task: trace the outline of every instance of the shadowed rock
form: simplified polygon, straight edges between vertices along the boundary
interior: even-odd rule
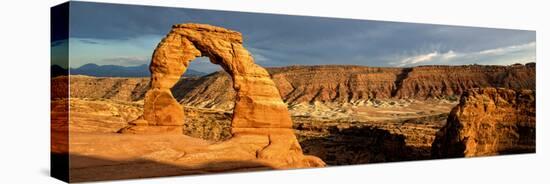
[[[432,146],[432,156],[436,158],[481,156],[496,155],[514,153],[531,153],[535,152],[535,142],[536,110],[535,91],[529,90],[513,90],[501,88],[482,88],[480,89],[472,89],[463,94],[459,104],[452,110],[448,118],[446,126],[441,129],[437,134]]]

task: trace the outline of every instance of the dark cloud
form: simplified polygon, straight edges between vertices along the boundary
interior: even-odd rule
[[[52,41],[50,45],[52,46],[50,47],[55,47],[60,46],[67,43],[67,41],[69,40],[66,39],[62,40]]]
[[[452,26],[345,19],[267,14],[174,8],[79,2],[71,2],[71,37],[99,39],[109,39],[122,41],[145,35],[157,35],[162,36],[168,32],[172,24],[191,22],[211,24],[225,27],[242,32],[245,40],[245,45],[252,53],[260,64],[266,66],[281,66],[293,64],[356,64],[376,66],[387,66],[405,57],[429,53],[436,51],[442,53],[452,51],[460,53],[467,53],[533,42],[535,41],[535,31],[528,31]]]
[[[99,42],[88,39],[79,39],[79,41],[80,41],[87,44],[101,44]]]

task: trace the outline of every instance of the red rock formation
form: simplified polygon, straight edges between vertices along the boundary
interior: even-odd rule
[[[122,129],[120,133],[136,133],[167,132],[182,133],[181,128],[184,122],[184,112],[182,107],[172,95],[171,89],[176,83],[185,71],[190,62],[196,57],[203,56],[209,57],[210,61],[221,66],[231,77],[235,94],[235,105],[231,124],[232,128],[233,138],[221,144],[226,146],[216,145],[214,149],[225,149],[225,147],[236,147],[240,149],[242,145],[259,140],[268,139],[267,144],[262,149],[253,151],[258,159],[271,161],[275,168],[324,166],[324,162],[315,157],[304,156],[292,129],[292,123],[287,107],[283,102],[278,90],[265,69],[255,64],[251,54],[242,46],[242,37],[240,33],[219,27],[199,24],[181,24],[174,26],[168,35],[160,42],[155,51],[150,65],[151,77],[151,88],[146,94],[144,100],[144,112],[142,117],[132,122],[133,126]]]
[[[68,98],[69,96],[69,77],[67,76],[59,76],[51,78],[51,86],[50,90],[51,94],[51,100],[62,99]]]
[[[296,66],[267,69],[272,76],[276,86],[280,92],[284,102],[288,104],[309,103],[317,101],[324,102],[347,103],[372,99],[403,98],[413,98],[417,99],[458,97],[467,89],[482,87],[501,87],[513,89],[535,89],[535,62],[524,65],[504,66],[484,66],[478,65],[456,66],[424,66],[409,68],[384,68],[353,66]],[[232,87],[233,83],[229,75],[225,72],[218,72],[199,78],[188,78],[180,79],[171,90],[176,99],[182,104],[190,106],[231,110],[234,105],[236,92]],[[78,88],[71,88],[71,97],[84,98],[104,98],[118,100],[141,100],[148,88],[147,84],[148,80],[121,78],[111,79],[103,78],[79,77],[71,76],[71,86],[78,86]]]
[[[150,68],[152,74],[151,81],[151,90],[145,95],[144,116],[135,124],[141,124],[163,126],[178,126],[183,124],[183,111],[181,107],[173,97],[170,89],[174,86],[188,66],[189,62],[198,56],[207,56],[214,64],[219,64],[230,73],[234,83],[234,88],[237,92],[236,102],[232,124],[234,131],[246,131],[250,128],[291,128],[291,122],[286,105],[281,101],[278,91],[266,70],[254,64],[252,57],[243,47],[240,33],[221,28],[192,24],[174,26],[172,30],[162,41],[154,52]]]
[[[120,101],[137,101],[143,99],[146,91],[150,88],[148,78],[120,78],[100,77],[96,77],[82,76],[76,75],[78,76],[70,76],[70,92],[71,98],[97,98],[108,99]]]
[[[521,90],[517,91],[503,88],[483,88],[469,90],[462,95],[460,102],[451,112],[448,118],[447,123],[437,134],[432,147],[432,156],[436,158],[457,157],[464,157],[495,155],[513,153],[531,153],[535,152],[535,138],[536,110],[535,91],[529,90]]]
[[[399,98],[423,98],[459,95],[469,89],[483,87],[499,87],[515,89],[535,89],[535,68],[530,66],[491,66],[469,65],[467,66],[459,66],[455,67],[445,66],[427,66],[415,67],[404,74],[401,84],[398,88],[394,97]]]
[[[312,102],[316,101],[323,102],[350,102],[360,100],[365,100],[371,98],[390,98],[393,90],[396,88],[395,82],[402,68],[382,68],[370,67],[348,66],[305,66],[303,67],[296,67],[278,68],[271,70],[274,79],[277,83],[282,95],[286,102],[292,104],[304,102]]]
[[[285,102],[289,104],[308,103],[317,101],[322,102],[348,103],[372,99],[405,98],[425,99],[430,98],[442,98],[458,96],[468,89],[482,87],[502,87],[514,89],[535,89],[535,63],[526,65],[514,66],[484,66],[478,65],[456,66],[425,66],[409,68],[385,68],[354,66],[296,66],[268,69]],[[182,95],[176,97],[182,104],[200,107],[230,109],[235,93],[231,87],[232,83],[228,75],[223,72],[218,72],[201,78],[191,85],[186,81],[180,82],[172,89]]]

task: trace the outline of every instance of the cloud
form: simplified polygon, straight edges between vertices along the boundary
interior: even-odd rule
[[[262,66],[267,67],[281,66],[285,66],[292,62],[293,61],[292,57],[288,56],[285,51],[270,50],[270,48],[259,48],[251,46],[245,46],[250,53],[253,57],[255,62],[256,63]],[[298,56],[299,58],[298,54],[293,56]]]
[[[433,58],[438,56],[440,54],[436,51],[434,51],[434,52],[426,54],[410,57],[403,59],[398,66],[411,65],[420,63],[428,61],[431,61]]]
[[[437,60],[442,61],[447,61],[453,58],[457,57],[457,54],[453,51],[451,50],[445,53],[441,53],[438,51],[434,51],[430,53],[409,57],[403,59],[396,65],[399,66],[405,66],[416,65]]]
[[[505,53],[519,51],[531,48],[533,48],[536,46],[536,42],[529,42],[531,43],[517,45],[513,45],[511,46],[498,48],[485,50],[479,52],[478,54],[496,55]]]
[[[91,39],[79,39],[80,42],[88,44],[100,44],[100,42],[95,41]]]
[[[72,2],[71,7],[74,11],[71,15],[71,67],[77,67],[82,64],[112,61],[115,65],[133,63],[127,60],[119,61],[114,58],[132,57],[146,57],[151,55],[156,45],[173,24],[192,22],[210,24],[225,27],[242,33],[245,46],[254,57],[256,62],[263,66],[313,65],[328,64],[348,64],[374,66],[408,66],[426,64],[506,63],[512,60],[532,60],[534,51],[528,51],[518,46],[522,43],[536,42],[536,35],[534,31],[439,25],[345,19],[238,12],[144,6],[82,2]],[[198,62],[190,66],[210,70],[218,70],[217,66],[207,62]],[[516,45],[520,48],[511,47]]]
[[[437,51],[433,51],[429,53],[405,57],[398,62],[390,63],[394,66],[402,67],[406,66],[429,65],[438,65],[442,64],[449,65],[471,64],[475,63],[480,64],[490,64],[505,65],[515,63],[519,63],[536,62],[536,42],[528,42],[530,43],[520,44],[483,50],[472,52],[462,52],[458,53],[451,50],[444,53]]]
[[[452,50],[451,50],[446,53],[442,55],[442,58],[446,60],[452,59],[453,58],[457,56],[457,54]]]
[[[68,68],[68,64],[69,58],[68,59],[69,52],[68,48],[69,44],[67,39],[63,39],[65,40],[61,40],[53,41],[51,44],[51,64],[60,66],[64,68]]]
[[[62,39],[64,40],[60,40],[52,41],[50,45],[53,49],[53,47],[64,46],[66,47],[67,45],[66,46],[67,42],[67,39]]]

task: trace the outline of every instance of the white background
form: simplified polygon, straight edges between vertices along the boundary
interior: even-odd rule
[[[313,169],[192,176],[117,181],[117,183],[282,183],[437,183],[548,183],[550,157],[548,135],[549,106],[548,87],[545,80],[549,75],[544,71],[549,68],[546,61],[549,56],[549,26],[550,6],[541,0],[499,1],[456,0],[452,1],[430,0],[404,0],[360,1],[338,0],[324,2],[297,0],[228,0],[221,2],[210,0],[165,0],[160,2],[139,0],[105,0],[101,2],[111,2],[182,7],[303,15],[380,20],[505,28],[537,30],[537,154],[483,158],[422,161]],[[60,0],[36,0],[34,1],[3,1],[1,6],[0,27],[0,64],[0,183],[62,183],[57,180],[49,177],[49,50],[50,46],[49,33],[49,7],[64,2]]]

